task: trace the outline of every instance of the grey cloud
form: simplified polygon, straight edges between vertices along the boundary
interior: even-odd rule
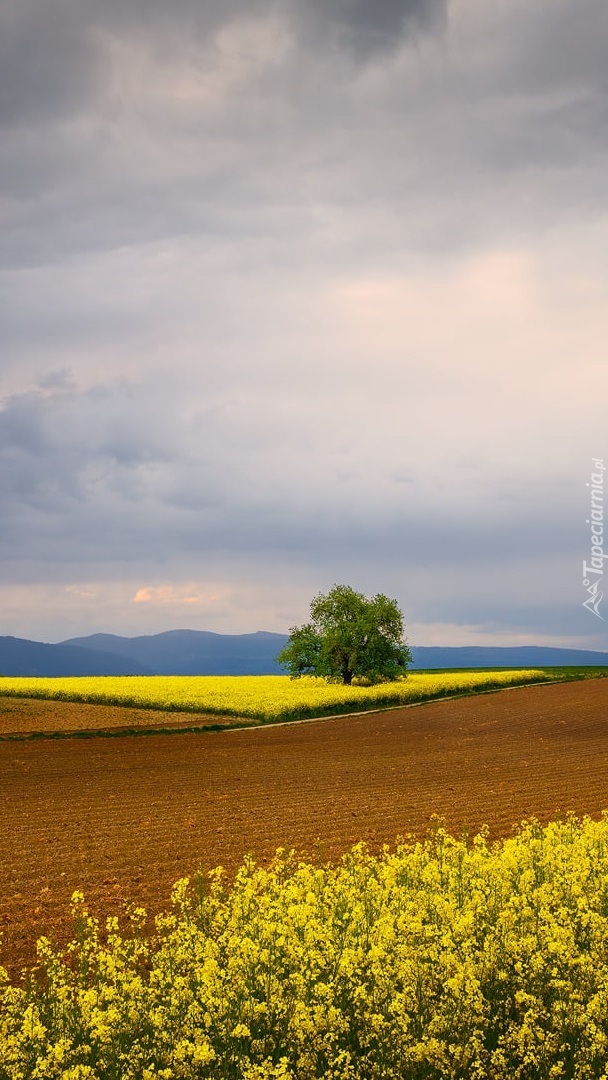
[[[72,373],[68,367],[58,369],[49,371],[42,374],[37,381],[39,386],[42,390],[65,391],[70,391],[75,389],[75,385]]]
[[[0,125],[38,124],[57,114],[70,115],[81,110],[100,85],[103,77],[103,68],[99,51],[86,26],[72,4],[56,0],[41,4],[33,0],[20,0],[3,5],[0,14]]]
[[[275,444],[271,427],[264,441],[255,428],[247,432],[220,407],[199,409],[195,418],[186,420],[184,403],[166,386],[99,385],[82,393],[75,389],[67,372],[55,372],[40,380],[51,389],[10,397],[0,412],[0,458],[3,480],[3,558],[14,565],[25,553],[39,563],[60,561],[96,562],[102,549],[106,561],[121,560],[130,551],[145,562],[162,554],[230,552],[266,562],[273,551],[299,552],[309,564],[330,559],[363,560],[371,549],[383,564],[442,568],[449,545],[449,563],[469,573],[487,573],[541,545],[546,531],[555,536],[552,551],[568,554],[576,543],[576,536],[563,526],[563,505],[548,491],[530,518],[526,497],[503,506],[499,488],[491,501],[465,519],[456,507],[424,506],[418,494],[396,500],[390,489],[376,497],[355,498],[360,486],[339,488],[330,468],[325,475],[312,458],[306,490],[292,473],[294,461],[300,465],[287,436]]]
[[[445,31],[441,45],[432,41],[367,79],[336,52],[340,40],[369,55],[421,27],[439,25],[444,7],[438,2],[318,2],[312,6],[261,3],[151,5],[144,22],[142,5],[48,2],[60,29],[50,30],[45,62],[58,86],[42,86],[24,77],[24,93],[43,97],[40,107],[80,112],[77,123],[14,127],[0,144],[0,165],[8,201],[1,256],[5,265],[44,262],[81,252],[195,236],[240,256],[249,244],[253,261],[360,260],[470,248],[518,230],[522,238],[585,206],[595,214],[604,199],[607,82],[601,42],[606,40],[607,9],[597,0],[582,0],[580,8],[567,4],[522,6],[508,22],[502,8],[484,7],[477,18]],[[297,34],[285,57],[262,74],[256,68],[223,88],[212,104],[196,95],[216,63],[233,63],[213,50],[213,32],[240,12],[250,19],[272,11],[290,21]],[[27,4],[12,21],[25,24],[15,62],[27,72],[30,53],[36,57],[46,32]],[[102,29],[125,47],[110,74]],[[170,79],[171,92],[155,94],[156,77]],[[137,58],[142,50],[148,61],[138,75]],[[554,55],[564,56],[561,81]],[[19,74],[11,82],[19,95]]]
[[[199,59],[204,70],[204,49],[216,31],[236,17],[245,15],[248,19],[278,11],[287,17],[290,7],[267,0],[217,0],[210,2],[175,0],[170,5],[157,0],[114,2],[99,0],[49,0],[42,4],[34,0],[8,0],[0,13],[0,125],[37,125],[54,117],[71,117],[83,112],[100,97],[111,77],[106,50],[111,41],[122,41],[128,47],[147,42],[159,64],[179,62],[179,55],[191,56],[197,45],[203,50]],[[378,0],[373,6],[363,0],[318,0],[311,10],[323,37],[329,27],[339,30],[360,52],[396,41],[404,25],[426,26],[442,4],[442,0]],[[297,20],[302,9],[297,4],[290,13]],[[116,107],[120,108],[120,88],[115,87]]]
[[[377,0],[373,5],[364,0],[316,0],[316,8],[331,18],[335,18],[363,31],[373,33],[381,33],[395,37],[404,25],[409,23],[426,25],[443,10],[444,5],[436,0]]]
[[[309,29],[314,28],[317,41],[331,39],[361,60],[377,53],[397,48],[405,36],[432,29],[445,23],[447,0],[376,0],[375,4],[366,0],[313,0],[312,4],[300,6],[300,14],[306,26],[307,16]]]
[[[0,412],[3,524],[0,547],[6,581],[94,573],[121,576],[123,564],[183,580],[241,571],[270,587],[277,570],[324,586],[345,578],[371,592],[401,581],[409,618],[481,622],[527,622],[554,633],[580,605],[577,572],[587,541],[572,523],[585,518],[573,492],[591,430],[602,429],[599,401],[586,406],[581,385],[596,386],[605,257],[593,232],[605,210],[608,9],[602,0],[515,0],[512,5],[346,0],[174,0],[17,0],[3,7],[0,66],[0,166],[4,191],[0,322],[7,397]],[[513,380],[486,377],[503,364]],[[548,542],[555,565],[546,569],[541,553]],[[569,394],[567,364],[577,365]],[[461,323],[452,298],[467,310]]]
[[[167,462],[175,453],[156,416],[152,417],[143,400],[127,385],[97,386],[83,393],[76,391],[69,371],[48,372],[39,381],[44,390],[15,395],[6,400],[0,410],[0,458],[2,462],[2,499],[7,519],[13,509],[26,505],[61,517],[67,501],[81,503],[94,496],[100,484],[111,483],[117,469],[133,470],[149,464]]]
[[[497,25],[489,8],[484,41],[490,46],[489,55],[479,54],[475,65],[485,72],[488,83],[498,92],[509,86],[519,86],[522,91],[555,94],[557,100],[566,101],[585,95],[586,88],[592,85],[604,90],[608,87],[608,73],[605,62],[605,48],[608,35],[608,10],[602,0],[581,0],[576,4],[560,0],[549,7],[541,0],[519,7],[519,18],[510,25],[508,39],[503,42],[489,40]]]
[[[102,0],[47,0],[42,5],[36,0],[7,0],[0,13],[0,124],[12,125],[19,123],[34,125],[54,117],[64,118],[85,112],[107,87],[109,75],[106,52],[108,37],[136,44],[137,40],[164,43],[167,49],[179,42],[190,47],[194,38],[203,37],[239,10],[239,2],[199,3],[195,0],[177,0],[169,5],[156,0],[121,2]],[[262,6],[247,0],[253,13]]]

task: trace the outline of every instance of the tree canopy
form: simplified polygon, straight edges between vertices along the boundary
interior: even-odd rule
[[[412,658],[404,638],[404,618],[396,602],[379,593],[370,599],[348,586],[335,584],[326,595],[318,594],[310,604],[310,621],[303,626],[291,628],[288,643],[276,659],[293,679],[309,674],[350,685],[356,676],[374,681],[404,676]]]

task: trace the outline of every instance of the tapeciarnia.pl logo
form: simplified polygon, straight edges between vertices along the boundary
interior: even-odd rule
[[[604,472],[606,468],[602,458],[592,458],[592,470],[590,480],[586,485],[590,490],[590,518],[585,520],[590,527],[590,561],[583,560],[583,579],[582,583],[589,595],[583,603],[585,607],[603,621],[605,621],[599,610],[599,606],[603,596],[602,591],[605,555],[603,548],[604,513],[603,506],[604,484]]]

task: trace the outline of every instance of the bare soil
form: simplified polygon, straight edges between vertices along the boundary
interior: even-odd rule
[[[177,878],[221,864],[233,872],[247,852],[266,864],[279,846],[296,849],[304,855],[335,860],[356,841],[365,840],[374,850],[403,836],[424,837],[434,814],[444,818],[450,832],[474,834],[486,823],[495,839],[509,834],[522,819],[534,816],[544,822],[569,812],[599,817],[608,806],[608,679],[537,685],[358,716],[330,718],[316,722],[192,734],[170,734],[44,738],[14,742],[5,736],[39,729],[48,705],[60,731],[73,724],[82,730],[85,713],[96,710],[96,728],[117,729],[120,709],[0,698],[0,899],[0,961],[15,976],[34,960],[34,942],[42,933],[61,943],[70,935],[69,897],[74,889],[81,888],[96,915],[120,914],[129,900],[154,912],[168,907],[171,886]],[[146,710],[127,710],[145,713],[150,727],[155,717]]]
[[[112,734],[172,729],[207,730],[225,727],[258,725],[259,721],[248,718],[184,711],[175,711],[39,699],[0,696],[0,740],[16,737],[24,737],[41,734],[52,735],[62,735],[69,732]]]

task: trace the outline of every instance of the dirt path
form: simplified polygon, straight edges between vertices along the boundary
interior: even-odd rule
[[[96,913],[120,913],[126,898],[155,910],[167,907],[171,883],[200,866],[234,869],[246,852],[265,862],[279,845],[333,859],[360,838],[376,847],[406,833],[423,837],[434,813],[445,817],[450,830],[475,832],[486,822],[496,837],[508,834],[515,823],[532,814],[545,821],[568,810],[598,816],[608,805],[608,681],[603,679],[557,685],[540,685],[356,717],[328,719],[317,723],[193,734],[0,742],[0,927],[4,940],[0,960],[14,973],[32,960],[34,939],[42,933],[63,939],[69,931],[68,900],[74,888],[82,888]]]

